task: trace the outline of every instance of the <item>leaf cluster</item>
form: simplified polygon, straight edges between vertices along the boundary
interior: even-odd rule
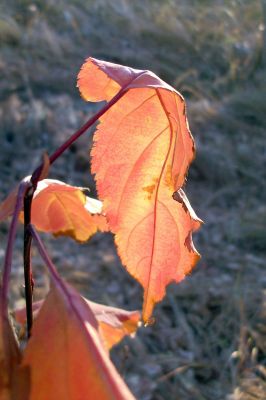
[[[107,101],[106,105],[65,143],[49,157],[45,156],[42,164],[12,192],[0,206],[0,221],[12,215],[0,299],[0,365],[0,398],[4,400],[13,399],[83,399],[87,398],[116,399],[134,398],[108,357],[108,350],[126,335],[135,333],[142,317],[138,311],[131,312],[93,303],[82,297],[60,277],[43,244],[38,231],[67,236],[79,242],[85,242],[97,231],[109,231],[113,233],[121,261],[130,274],[142,285],[144,292],[142,319],[146,325],[151,321],[154,305],[164,298],[167,284],[173,281],[179,282],[190,273],[200,256],[193,244],[192,233],[200,227],[202,221],[197,217],[182,188],[184,184],[189,166],[195,155],[195,146],[188,124],[184,99],[178,92],[151,72],[139,70],[107,62],[88,58],[78,74],[78,86],[82,97],[87,101]],[[50,165],[98,119],[99,124],[94,135],[91,159],[92,171],[95,175],[99,200],[86,196],[84,189],[51,179],[47,179]],[[18,220],[24,223],[24,259],[26,290],[26,309],[15,311],[17,322],[23,325],[27,319],[29,340],[22,354],[8,318],[7,297],[13,245]],[[51,285],[48,295],[44,301],[32,304],[32,293],[34,286],[30,261],[30,248],[33,240],[50,273]]]

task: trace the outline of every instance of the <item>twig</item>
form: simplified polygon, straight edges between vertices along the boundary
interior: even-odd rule
[[[25,291],[26,308],[27,322],[27,334],[28,338],[30,337],[33,320],[32,299],[34,283],[32,275],[31,258],[31,249],[32,237],[29,228],[31,221],[31,208],[33,197],[34,189],[32,185],[25,194],[24,199],[24,269]]]
[[[184,373],[189,369],[193,368],[195,369],[199,369],[206,368],[206,365],[204,364],[193,362],[195,363],[186,364],[178,367],[163,375],[159,378],[158,377],[158,382],[163,382],[173,377],[178,374]]]
[[[50,165],[54,163],[54,161],[58,158],[83,134],[110,108],[127,92],[122,88],[106,105],[95,114],[79,129],[66,141],[57,149],[52,154],[49,158],[50,162]],[[42,164],[33,172],[31,180],[35,188],[38,182],[38,178],[41,174]]]
[[[49,271],[53,277],[56,281],[60,280],[58,273],[46,250],[42,241],[34,226],[30,224],[28,228],[30,233],[34,240],[40,254],[45,263],[48,268]]]

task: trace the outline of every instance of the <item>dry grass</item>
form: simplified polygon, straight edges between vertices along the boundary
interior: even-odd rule
[[[60,143],[96,109],[82,102],[75,88],[75,76],[84,58],[89,55],[153,70],[178,88],[187,98],[191,126],[197,142],[198,156],[190,171],[190,182],[187,187],[192,204],[206,224],[194,238],[204,257],[194,273],[179,286],[170,285],[166,300],[156,308],[154,327],[142,328],[134,340],[127,339],[113,351],[112,358],[139,400],[243,400],[264,399],[266,395],[265,380],[265,323],[266,311],[264,262],[266,249],[265,238],[265,127],[266,123],[265,72],[262,67],[261,5],[259,0],[219,1],[181,0],[147,1],[66,0],[28,1],[3,0],[0,5],[0,100],[1,162],[0,183],[4,195],[12,185],[36,166],[43,150],[50,150]],[[141,306],[141,291],[121,267],[110,236],[95,236],[86,246],[79,246],[66,240],[46,240],[61,273],[84,294],[97,301],[132,309]],[[53,168],[53,176],[81,186],[94,186],[88,172],[89,167],[87,151],[90,141],[87,135]],[[18,240],[12,282],[12,305],[21,302],[22,263],[19,253],[22,243]],[[47,278],[40,261],[36,257],[36,298],[42,297],[47,289]],[[7,226],[3,225],[0,235],[3,244]]]

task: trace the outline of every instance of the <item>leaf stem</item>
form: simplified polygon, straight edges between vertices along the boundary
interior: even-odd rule
[[[34,191],[34,187],[30,187],[25,194],[24,199],[24,269],[25,291],[26,308],[27,322],[27,334],[28,338],[30,337],[33,320],[32,299],[34,283],[32,276],[31,257],[31,250],[32,236],[30,231],[29,226],[31,222],[31,208]]]
[[[36,238],[40,239],[35,230],[32,229],[31,224],[31,207],[34,193],[41,176],[44,164],[43,163],[35,169],[31,176],[31,181],[32,187],[27,190],[24,196],[24,267],[25,289],[26,308],[27,318],[27,331],[28,337],[30,337],[33,320],[32,303],[32,295],[34,283],[32,278],[31,257],[31,247],[33,231]],[[58,148],[52,154],[49,158],[50,165],[54,163],[70,146],[110,108],[126,93],[126,89],[122,88],[106,105],[95,114],[65,142]],[[46,262],[50,269],[50,271],[53,265],[51,262],[45,249],[39,245],[39,250],[41,254],[46,255]],[[56,273],[55,267],[53,272]]]
[[[53,263],[50,258],[49,254],[45,248],[43,243],[38,233],[35,228],[31,223],[29,226],[29,230],[33,239],[34,239],[36,245],[39,252],[39,253],[44,261],[49,271],[55,280],[56,281],[60,280],[58,273]]]
[[[53,263],[46,249],[40,236],[36,230],[34,226],[35,225],[30,224],[29,226],[29,230],[37,248],[51,276],[53,283],[54,283],[61,288],[61,289],[65,295],[69,299],[70,303],[72,302],[68,292],[66,283],[61,279],[56,268]]]
[[[80,128],[76,132],[58,148],[53,152],[49,158],[51,166],[54,162],[58,158],[84,133],[110,108],[127,92],[122,88],[106,105],[95,114]],[[42,165],[38,166],[32,175],[31,181],[34,187],[36,188],[40,174],[41,174]]]
[[[26,192],[30,186],[30,181],[23,180],[20,184],[18,189],[18,193],[17,197],[14,211],[10,227],[8,234],[7,244],[6,248],[2,280],[2,289],[0,294],[1,298],[2,311],[6,316],[8,313],[8,290],[9,282],[11,271],[12,259],[14,244],[16,233],[19,214],[22,208],[23,202],[24,197]]]

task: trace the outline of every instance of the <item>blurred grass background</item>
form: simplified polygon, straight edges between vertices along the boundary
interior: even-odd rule
[[[197,157],[191,168],[186,189],[193,206],[206,225],[194,237],[203,259],[191,276],[179,285],[170,285],[165,301],[155,309],[156,325],[139,331],[135,340],[127,339],[112,352],[113,360],[138,399],[153,400],[249,400],[266,398],[265,329],[266,306],[265,287],[266,156],[265,137],[266,115],[266,51],[265,30],[266,8],[265,0],[60,0],[0,0],[0,115],[1,165],[0,178],[2,198],[19,179],[31,172],[38,163],[43,151],[54,149],[95,112],[97,106],[87,104],[80,99],[76,86],[76,75],[85,58],[91,56],[153,71],[180,91],[187,100],[190,125],[197,144]],[[70,243],[70,239],[46,240],[60,272],[82,292],[93,300],[132,309],[141,307],[141,290],[120,266],[110,235],[98,235],[87,244],[82,246]],[[73,184],[93,187],[93,180],[89,173],[88,151],[92,140],[87,134],[52,169],[51,177],[64,179]],[[11,301],[14,306],[21,303],[22,263],[19,251],[22,243],[20,238],[14,264]],[[36,298],[41,298],[47,289],[47,279],[40,261],[36,257]],[[2,245],[0,254],[3,258],[7,226],[3,224],[0,234]]]

